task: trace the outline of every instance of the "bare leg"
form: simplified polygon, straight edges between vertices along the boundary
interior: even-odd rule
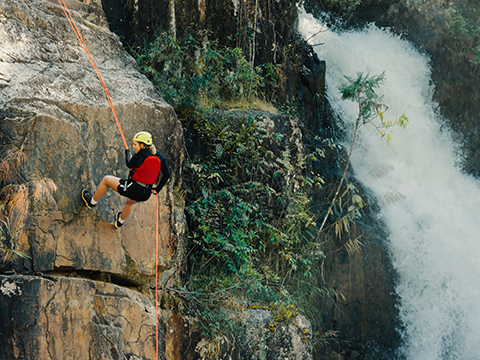
[[[93,200],[98,201],[105,195],[108,190],[109,187],[113,189],[113,190],[117,192],[117,188],[120,183],[120,178],[114,176],[106,175],[102,180],[100,184],[99,184],[93,197]]]
[[[94,201],[98,201],[105,195],[109,187],[118,193],[117,188],[120,183],[120,178],[110,175],[106,175],[102,180],[100,184],[99,184],[93,197]],[[130,215],[133,205],[138,202],[128,198],[127,199],[124,207],[122,210],[122,214],[120,218],[123,221]]]
[[[138,202],[128,198],[127,199],[124,207],[122,210],[122,214],[120,218],[123,221],[128,217],[131,212],[132,208],[133,205],[137,203]]]

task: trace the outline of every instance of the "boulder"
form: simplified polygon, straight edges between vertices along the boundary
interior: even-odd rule
[[[194,323],[176,321],[176,325],[184,328],[183,336],[179,334],[179,338],[185,338],[188,331],[189,341],[184,341],[182,352],[184,359],[239,359],[262,360],[312,360],[312,328],[310,323],[304,316],[296,315],[282,321],[276,321],[272,312],[265,309],[257,309],[249,308],[240,313],[232,313],[225,309],[220,310],[230,315],[230,321],[235,323],[236,331],[233,337],[226,332],[213,338],[199,340],[199,333],[203,331]]]
[[[244,325],[245,336],[239,340],[239,347],[242,355],[241,358],[258,359],[258,360],[281,359],[312,360],[311,340],[312,330],[310,322],[304,317],[299,315],[294,317],[288,321],[272,327],[271,324],[274,323],[273,317],[271,312],[267,310],[257,310],[251,309],[246,311]]]
[[[15,271],[38,272],[61,271],[74,269],[111,274],[144,285],[155,272],[155,245],[156,203],[154,195],[147,201],[134,206],[132,214],[123,227],[117,231],[112,225],[114,214],[123,207],[124,199],[110,190],[92,211],[85,207],[80,195],[83,188],[94,191],[104,175],[126,177],[128,173],[124,158],[124,143],[101,83],[66,18],[58,2],[53,0],[3,0],[0,6],[0,146],[3,167],[14,174],[2,174],[2,187],[11,183],[26,187],[29,196],[25,199],[29,214],[18,224],[23,231],[11,235],[13,243],[23,252],[31,257],[31,261],[21,260],[13,267]],[[134,59],[125,52],[119,40],[107,27],[107,22],[99,1],[82,2],[71,0],[66,3],[106,85],[128,145],[137,131],[145,130],[153,133],[155,146],[165,155],[173,176],[159,195],[160,244],[159,261],[165,268],[182,243],[184,232],[183,206],[176,207],[173,194],[181,185],[181,164],[184,156],[182,129],[174,111],[161,97],[150,82],[137,71]],[[31,193],[39,187],[40,180],[55,184],[42,192],[42,197]],[[21,153],[21,163],[15,169],[8,156],[11,152]],[[17,220],[10,213],[12,225]],[[9,214],[5,211],[4,220]]]
[[[156,359],[156,335],[155,308],[149,296],[108,283],[82,279],[56,277],[46,278],[31,276],[0,276],[0,355],[0,360],[23,359],[61,359],[65,360],[100,359]],[[164,314],[157,310],[158,318],[159,359],[165,359],[165,335]]]

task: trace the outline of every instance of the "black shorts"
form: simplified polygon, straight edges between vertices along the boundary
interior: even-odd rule
[[[130,199],[140,202],[148,200],[151,195],[152,185],[143,186],[131,179],[120,179],[120,183],[117,188],[118,193],[123,196],[127,197]]]

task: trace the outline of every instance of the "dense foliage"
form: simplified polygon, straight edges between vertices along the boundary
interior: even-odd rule
[[[268,93],[277,86],[278,78],[274,65],[255,67],[247,61],[239,49],[219,48],[203,36],[188,35],[185,39],[175,39],[167,34],[161,34],[150,45],[133,48],[140,68],[154,83],[165,98],[173,105],[183,124],[186,141],[187,158],[183,172],[190,244],[187,255],[188,266],[185,281],[170,291],[182,299],[185,313],[195,318],[202,330],[201,353],[204,358],[215,357],[208,344],[222,341],[229,332],[234,332],[235,321],[231,321],[236,310],[249,307],[270,309],[275,316],[270,328],[274,331],[279,321],[284,321],[301,312],[311,320],[315,330],[323,328],[320,299],[326,296],[342,296],[324,287],[322,266],[325,256],[321,245],[329,231],[340,238],[349,231],[364,204],[355,187],[346,180],[349,157],[339,184],[330,184],[327,198],[322,192],[324,182],[316,170],[315,164],[327,149],[336,147],[330,139],[304,138],[305,132],[299,120],[291,116],[280,117],[251,111],[227,112],[227,108],[237,108],[235,101],[249,107],[260,98],[268,101]],[[375,127],[388,139],[388,134],[382,132],[390,126],[406,124],[406,117],[392,123],[384,120],[381,106],[374,90],[382,82],[384,74],[374,78],[359,73],[357,79],[347,79],[348,84],[341,88],[344,99],[359,103],[359,116],[355,130],[375,117],[381,120]],[[343,246],[348,253],[357,251],[362,244],[349,238]],[[320,335],[320,340],[328,341],[328,332]]]
[[[478,65],[480,62],[480,24],[479,20],[480,12],[480,0],[464,0],[459,2],[455,8],[450,11],[451,18],[450,29],[450,35],[452,39],[456,39],[457,48],[453,49],[459,58],[473,65]]]
[[[179,39],[166,32],[161,33],[150,43],[134,45],[130,50],[136,58],[139,68],[156,86],[164,98],[178,110],[185,107],[202,108],[210,108],[214,106],[228,106],[228,102],[233,100],[237,102],[246,101],[251,106],[254,101],[266,100],[267,93],[271,94],[278,87],[279,75],[278,70],[271,64],[254,67],[251,62],[247,61],[240,48],[219,47],[215,41],[208,40],[208,33],[203,31],[192,34],[187,32],[184,37]]]
[[[199,318],[205,337],[215,338],[225,331],[226,315],[218,311],[218,307],[231,305],[234,298],[236,308],[247,304],[268,308],[299,308],[315,322],[321,323],[321,316],[314,300],[328,292],[319,283],[317,276],[324,257],[320,244],[316,220],[319,215],[312,210],[311,195],[321,189],[323,180],[312,171],[312,165],[324,152],[322,141],[310,148],[304,148],[299,121],[290,117],[290,128],[276,132],[277,125],[268,124],[252,113],[230,114],[220,109],[246,102],[248,107],[252,108],[252,103],[269,99],[268,93],[276,88],[279,78],[272,63],[257,68],[247,61],[239,49],[219,48],[200,34],[187,36],[183,39],[175,39],[167,34],[161,34],[149,46],[133,48],[140,68],[154,83],[162,94],[175,108],[184,126],[188,155],[183,174],[186,191],[186,211],[188,218],[190,246],[188,254],[188,275],[182,289],[176,289],[176,294],[184,293],[189,313]],[[297,135],[289,138],[288,133]]]
[[[309,193],[320,187],[323,180],[309,172],[309,163],[315,159],[314,154],[307,154],[283,134],[272,132],[259,124],[257,119],[247,116],[238,118],[236,123],[229,117],[195,116],[186,126],[193,130],[197,147],[190,156],[185,173],[188,188],[187,209],[193,247],[190,257],[190,279],[185,286],[198,291],[214,291],[224,287],[236,286],[237,295],[250,302],[266,304],[278,301],[299,303],[297,296],[316,286],[313,274],[319,274],[318,267],[323,256],[317,237],[315,214],[311,211]],[[302,284],[306,287],[301,291],[297,291]]]

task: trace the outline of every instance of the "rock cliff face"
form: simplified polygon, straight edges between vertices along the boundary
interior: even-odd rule
[[[18,272],[26,275],[2,276],[0,300],[2,317],[1,359],[77,359],[154,358],[154,306],[150,297],[113,284],[151,287],[155,271],[155,198],[135,206],[132,215],[121,229],[115,230],[112,224],[114,212],[122,208],[124,200],[111,190],[93,210],[88,210],[79,196],[83,187],[94,191],[104,175],[126,176],[123,142],[101,85],[68,23],[57,1],[4,0],[0,4],[0,144],[2,155],[2,261],[0,269],[3,273]],[[181,167],[183,156],[183,133],[174,111],[157,93],[147,79],[136,71],[134,60],[124,51],[118,39],[109,31],[104,14],[98,2],[67,1],[73,17],[108,88],[122,127],[129,144],[136,131],[147,130],[154,134],[154,142],[167,159],[172,173],[172,178],[159,195],[160,241],[159,259],[164,277],[172,275],[175,269],[168,265],[184,248],[184,220],[180,197],[174,198],[174,191],[181,186]],[[36,277],[28,274],[49,274],[55,277]],[[89,279],[65,278],[60,275],[70,275]],[[25,256],[20,259],[13,251]]]
[[[326,287],[336,291],[336,297],[326,297],[323,303],[319,304],[325,311],[325,327],[339,332],[339,339],[347,341],[337,347],[347,354],[357,351],[375,358],[375,354],[380,354],[377,359],[395,358],[395,350],[400,344],[398,313],[396,306],[395,286],[396,274],[391,264],[388,252],[384,243],[387,235],[382,224],[374,221],[374,212],[367,211],[363,217],[351,231],[352,238],[361,236],[363,246],[356,251],[346,251],[344,247],[345,240],[332,237],[325,242],[325,253],[329,254],[325,260],[324,266],[325,270],[324,278]],[[345,359],[355,358],[355,356],[345,355]]]
[[[102,0],[111,27],[128,41],[145,34],[152,34],[156,24],[154,19],[158,19],[162,28],[168,28],[180,34],[190,25],[212,31],[212,38],[229,45],[242,47],[247,55],[254,58],[256,63],[273,62],[285,78],[278,98],[298,99],[302,102],[303,112],[300,118],[313,133],[328,137],[332,136],[325,102],[323,98],[324,90],[325,62],[321,61],[303,45],[301,39],[295,39],[296,2],[263,0],[199,2],[190,2],[181,0],[169,1],[145,1],[135,6],[136,2],[129,0],[116,1]],[[363,224],[365,246],[359,253],[349,254],[344,250],[342,240],[331,238],[325,242],[325,253],[330,254],[325,261],[325,285],[343,295],[333,300],[327,299],[318,306],[325,310],[325,328],[339,331],[339,337],[357,343],[350,347],[361,349],[369,343],[385,352],[398,346],[395,300],[392,296],[395,276],[384,247],[381,228],[372,229],[372,224]],[[327,183],[339,180],[334,176],[338,170],[338,159],[330,158],[319,171],[323,174],[330,173]],[[249,31],[255,35],[248,38],[242,37],[242,31]],[[325,200],[319,199],[319,204]]]
[[[452,16],[461,2],[437,1],[430,0],[419,3],[412,1],[400,2],[391,6],[386,16],[379,19],[380,25],[393,26],[397,32],[405,37],[427,53],[431,57],[432,79],[435,84],[434,100],[440,104],[440,111],[454,131],[462,145],[465,156],[463,166],[466,171],[476,176],[480,176],[480,119],[479,115],[480,105],[480,92],[479,83],[480,79],[479,66],[472,63],[473,57],[469,47],[475,46],[468,40],[451,30]]]
[[[292,103],[298,101],[304,110],[304,114],[311,122],[324,124],[323,107],[325,63],[319,60],[311,49],[296,34],[297,10],[297,1],[275,0],[221,0],[217,1],[157,0],[136,1],[132,0],[102,0],[111,30],[118,34],[127,43],[133,45],[150,38],[159,30],[168,30],[182,37],[186,32],[199,30],[206,31],[208,37],[222,45],[241,48],[247,59],[257,65],[269,63],[273,64],[282,78],[281,88],[271,95],[280,103],[288,100]]]
[[[234,45],[242,48],[246,54],[254,57],[257,63],[261,64],[266,62],[279,63],[285,56],[286,47],[294,30],[294,25],[297,18],[297,1],[281,0],[241,0],[196,1],[186,0],[146,0],[142,1],[130,0],[102,0],[106,14],[112,30],[130,42],[134,42],[139,37],[151,37],[158,28],[170,30],[180,35],[189,29],[208,29],[211,33],[211,38],[218,40],[221,44]]]
[[[59,6],[53,1],[39,1],[32,4],[22,1],[2,1],[0,71],[5,82],[0,93],[2,101],[0,124],[2,128],[1,142],[5,161],[10,160],[6,154],[12,150],[21,152],[23,160],[17,174],[8,174],[17,184],[28,183],[35,179],[51,179],[58,190],[35,201],[29,200],[29,217],[25,224],[25,238],[23,251],[34,255],[32,267],[25,265],[29,271],[43,272],[66,268],[105,272],[134,280],[137,276],[154,274],[154,259],[153,252],[155,236],[155,199],[136,205],[132,217],[124,228],[115,232],[111,225],[114,212],[120,210],[124,200],[111,191],[92,212],[84,206],[79,194],[83,188],[94,190],[105,174],[126,177],[122,140],[100,83]],[[137,130],[151,130],[158,148],[167,158],[173,174],[168,186],[160,195],[161,235],[164,254],[171,258],[183,233],[182,216],[174,211],[173,188],[180,185],[181,162],[183,157],[183,140],[181,127],[172,108],[162,100],[150,83],[136,71],[134,61],[123,50],[120,43],[107,28],[98,8],[72,1],[74,18],[108,88],[125,135],[129,141]]]
[[[98,282],[89,280],[58,277],[44,278],[32,276],[0,276],[0,317],[2,325],[0,340],[0,360],[21,359],[154,359],[156,350],[155,343],[155,308],[150,298],[135,291],[104,282]],[[166,319],[164,313],[160,315],[165,318],[160,322],[159,335],[159,353],[165,354]]]
[[[241,46],[249,57],[254,55],[257,63],[271,62],[277,65],[284,78],[283,86],[279,93],[283,93],[284,98],[301,100],[303,108],[302,120],[312,132],[328,137],[332,137],[326,106],[323,100],[324,88],[325,62],[321,61],[301,43],[300,39],[295,40],[296,2],[262,0],[256,1],[242,1],[190,2],[181,0],[171,1],[145,1],[138,4],[131,0],[102,0],[111,28],[131,43],[137,36],[152,35],[157,19],[163,29],[169,28],[181,35],[190,23],[195,27],[211,30],[213,38],[227,45]],[[330,238],[325,245],[325,253],[330,254],[325,261],[325,285],[343,295],[332,301],[328,299],[318,306],[325,309],[325,328],[339,331],[340,338],[354,341],[360,350],[366,343],[373,343],[383,350],[395,348],[397,344],[395,298],[392,298],[394,274],[382,244],[381,229],[370,230],[370,234],[364,234],[365,246],[358,254],[348,254],[342,247],[342,241]],[[338,170],[338,160],[330,157],[319,171],[323,174],[330,172],[331,177],[326,182],[336,182],[335,174]],[[241,35],[241,30],[253,30],[256,26],[258,30],[247,42]],[[237,40],[229,44],[229,36]],[[222,14],[222,19],[218,20],[218,14]]]

